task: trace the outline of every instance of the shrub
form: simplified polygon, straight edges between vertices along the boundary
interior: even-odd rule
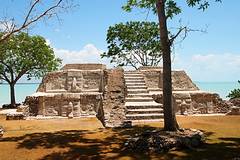
[[[235,89],[230,92],[227,96],[227,97],[231,99],[240,98],[240,88],[236,89]],[[240,84],[240,81],[237,82]]]

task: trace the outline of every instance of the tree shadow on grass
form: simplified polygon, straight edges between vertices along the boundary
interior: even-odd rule
[[[219,142],[215,143],[206,143],[201,146],[202,147],[194,150],[185,150],[170,152],[166,155],[169,159],[173,159],[194,160],[236,160],[240,160],[240,138],[218,138]],[[179,152],[184,153],[182,156],[178,156],[180,155]]]
[[[32,149],[51,149],[60,148],[65,150],[60,151],[56,151],[39,158],[45,160],[62,159],[66,160],[79,159],[119,159],[123,157],[128,157],[134,160],[140,159],[149,160],[153,158],[160,159],[201,159],[205,159],[212,160],[240,158],[240,138],[219,138],[219,143],[208,144],[204,144],[201,148],[194,150],[189,150],[189,149],[178,151],[171,151],[168,153],[157,154],[143,153],[138,153],[128,152],[123,150],[124,144],[128,138],[147,130],[152,131],[160,128],[158,128],[147,126],[136,126],[132,128],[103,129],[99,129],[91,131],[87,130],[67,130],[50,133],[51,132],[43,133],[39,133],[27,134],[23,136],[17,137],[4,138],[0,139],[0,142],[16,142],[18,150],[22,148],[31,150]],[[215,134],[211,132],[204,132],[207,137],[213,134]]]
[[[115,129],[99,129],[91,131],[87,130],[66,130],[55,132],[36,133],[28,134],[18,137],[8,137],[0,139],[0,142],[17,142],[17,149],[26,149],[30,150],[35,149],[53,149],[59,148],[64,150],[53,152],[39,159],[62,159],[66,160],[79,159],[118,159],[125,156],[131,157],[133,159],[151,159],[149,154],[136,154],[128,152],[122,150],[124,143],[130,136],[135,134],[140,133],[144,130],[153,130],[157,128],[146,126],[141,127],[137,127],[124,129],[123,128]]]

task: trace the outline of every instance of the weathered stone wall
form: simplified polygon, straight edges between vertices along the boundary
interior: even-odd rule
[[[105,70],[104,75],[105,83],[105,87],[103,104],[104,120],[101,121],[103,121],[105,126],[108,127],[115,127],[120,126],[122,125],[125,118],[125,115],[126,109],[124,105],[125,96],[126,92],[125,85],[123,70],[124,69],[112,69],[110,70]]]
[[[180,91],[192,91],[199,90],[199,88],[194,84],[190,78],[186,73],[185,71],[172,71],[172,76],[173,90]]]
[[[227,103],[227,101],[222,100],[219,96],[219,95],[214,93],[210,93],[204,92],[206,93],[191,93],[192,104],[193,110],[197,110],[196,109],[200,111],[200,113],[226,113],[230,110],[231,106],[231,104]]]
[[[98,69],[102,70],[106,69],[106,65],[100,64],[67,64],[61,69],[64,70],[72,69],[83,70],[98,70]]]
[[[93,70],[89,71],[79,70],[68,70],[67,73],[67,84],[68,92],[83,92],[88,91],[95,92],[99,92],[102,84],[103,71],[101,70]],[[72,87],[73,83],[77,83],[76,84],[75,88]]]
[[[89,93],[85,94],[77,93],[58,93],[56,94],[50,94],[42,95],[35,97],[34,96],[26,98],[25,104],[29,106],[30,109],[33,116],[39,115],[48,116],[59,116],[68,117],[72,111],[73,117],[94,116],[96,116],[100,107],[101,107],[102,103],[102,97],[101,93]]]
[[[68,92],[88,92],[86,91],[93,92],[97,92],[101,91],[103,81],[102,79],[103,75],[103,71],[101,70],[88,70],[90,71],[84,70],[75,70],[69,69],[71,70],[65,70],[54,72],[49,73],[44,77],[42,82],[37,90],[37,92],[57,93]]]
[[[39,97],[27,96],[24,102],[24,106],[25,105],[29,107],[29,116],[36,116],[38,115],[39,107]]]
[[[192,114],[192,104],[191,97],[189,93],[173,93],[172,102],[172,104],[174,107],[176,114]],[[154,94],[152,95],[154,100],[158,103],[163,104],[163,94]]]
[[[233,99],[228,100],[235,106],[240,107],[240,98],[235,98]]]
[[[173,96],[173,103],[175,110],[177,114],[182,114],[182,115],[187,113],[188,114],[192,114],[192,104],[191,97],[189,93],[174,93]]]
[[[163,72],[161,67],[140,67],[141,74],[142,73],[143,73],[145,77],[145,81],[150,91],[151,90],[162,90]],[[200,89],[192,82],[192,81],[185,71],[172,71],[172,80],[173,90],[180,91],[195,91]]]
[[[163,70],[163,67],[155,66],[140,66],[139,68],[140,72],[142,70]]]
[[[144,76],[145,81],[147,86],[149,89],[150,90],[154,89],[154,90],[158,89],[162,90],[162,70],[154,69],[149,69],[145,70],[141,70],[141,72]]]
[[[199,114],[218,113],[226,113],[230,110],[230,105],[228,104],[220,98],[218,94],[211,93],[205,92],[197,92],[199,91],[194,92],[190,91],[191,92],[183,92],[179,91],[181,92],[174,92],[172,102],[174,107],[177,114]],[[153,97],[155,101],[159,103],[163,103],[163,100],[162,93],[158,93],[160,94],[153,94]]]
[[[37,90],[37,92],[45,92],[57,90],[59,91],[62,90],[63,92],[67,90],[66,80],[67,78],[67,73],[62,71],[58,71],[54,72],[51,72],[46,75],[43,79],[41,84],[39,86]]]

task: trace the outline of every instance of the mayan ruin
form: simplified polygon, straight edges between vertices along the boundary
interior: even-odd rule
[[[55,72],[49,73],[45,76],[36,93],[26,98],[25,104],[29,105],[30,115],[44,118],[49,116],[62,117],[83,117],[96,116],[105,126],[112,127],[120,126],[130,122],[133,123],[137,123],[143,121],[156,121],[163,120],[162,95],[162,68],[158,67],[141,67],[137,70],[125,71],[121,68],[111,69],[107,69],[105,65],[101,64],[67,64],[60,70]],[[177,114],[185,115],[215,113],[225,113],[217,107],[220,100],[219,96],[217,94],[201,91],[192,81],[185,71],[180,70],[172,72],[173,82],[173,100],[175,109]]]
[[[1,0],[0,9],[0,160],[240,160],[240,47],[239,43],[240,27],[239,19],[240,15],[239,9],[240,1],[206,0],[95,0],[88,1],[71,0]]]

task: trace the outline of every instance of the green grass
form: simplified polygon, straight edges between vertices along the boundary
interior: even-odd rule
[[[207,143],[195,150],[176,150],[168,153],[156,154],[131,153],[123,150],[123,145],[127,138],[145,130],[152,130],[158,128],[162,128],[163,123],[154,123],[136,126],[132,128],[124,129],[105,129],[98,120],[94,118],[63,120],[47,120],[15,121],[6,121],[0,118],[0,125],[2,125],[6,131],[4,135],[0,140],[0,160],[17,159],[19,160],[24,159],[62,159],[66,160],[75,159],[137,159],[168,159],[170,160],[187,159],[201,160],[206,159],[210,160],[213,159],[220,160],[240,158],[240,116],[215,116],[213,117],[178,117],[178,121],[181,127],[188,128],[195,128],[203,130],[207,136]]]

